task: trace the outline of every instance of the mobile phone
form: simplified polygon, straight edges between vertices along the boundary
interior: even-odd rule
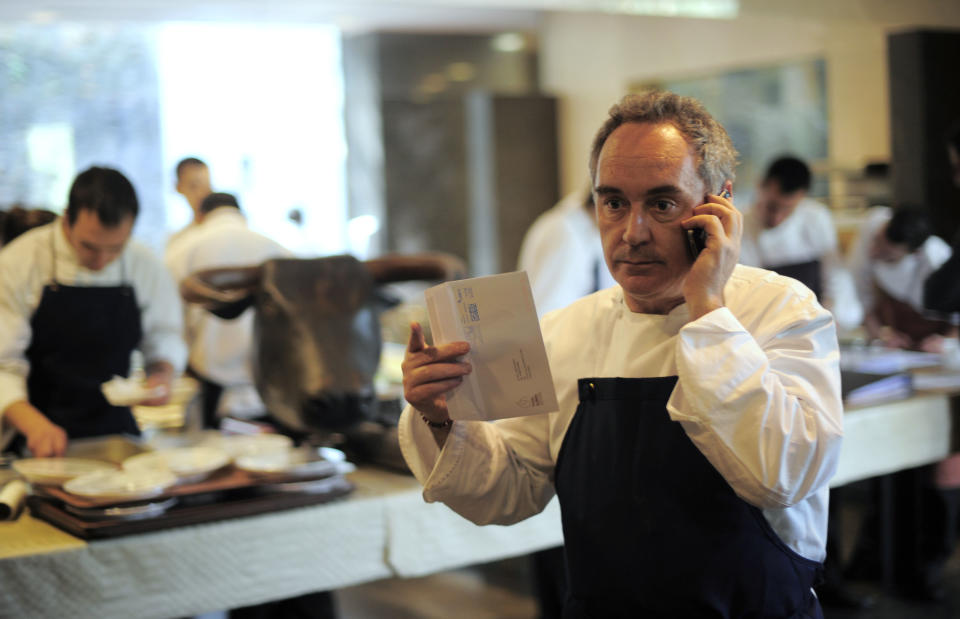
[[[707,234],[703,228],[695,228],[686,231],[687,233],[688,249],[691,259],[695,260],[700,253],[705,247]],[[728,200],[732,196],[727,189],[723,188],[719,195]]]

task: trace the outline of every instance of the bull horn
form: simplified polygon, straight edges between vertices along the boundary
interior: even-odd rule
[[[184,301],[201,305],[205,309],[222,319],[232,319],[237,317],[252,305],[261,280],[261,266],[249,266],[247,267],[229,267],[209,269],[196,272],[184,279],[180,285],[180,294]]]
[[[460,258],[450,254],[439,252],[426,253],[407,255],[394,254],[375,259],[368,260],[364,263],[377,283],[382,284],[395,282],[423,280],[428,281],[445,281],[466,278],[467,272],[465,264]]]

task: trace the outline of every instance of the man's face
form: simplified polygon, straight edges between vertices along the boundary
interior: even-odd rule
[[[199,213],[199,208],[203,200],[212,192],[208,167],[204,165],[194,165],[186,165],[181,171],[176,188],[179,193],[183,195],[190,205],[196,218]]]
[[[69,225],[67,219],[62,219],[67,239],[74,250],[78,260],[83,267],[95,271],[101,270],[117,258],[123,250],[130,236],[135,219],[131,216],[121,221],[118,225],[111,227],[104,226],[95,212],[91,210],[80,209],[73,225]]]
[[[886,226],[885,226],[877,232],[872,241],[869,254],[872,259],[888,263],[892,263],[897,262],[909,254],[910,252],[906,244],[899,243],[895,243],[889,240],[886,235]]]
[[[697,172],[697,161],[693,150],[681,133],[671,124],[627,123],[619,127],[609,136],[599,155],[594,188],[598,226],[600,230],[605,258],[610,272],[623,289],[628,307],[634,312],[665,313],[682,301],[682,285],[691,265],[685,233],[679,222],[691,216],[693,207],[703,203],[708,188]]]
[[[767,180],[759,187],[757,205],[758,213],[765,228],[775,228],[791,215],[806,194],[805,190],[799,189],[789,193],[784,193],[781,189],[779,181],[775,180]]]

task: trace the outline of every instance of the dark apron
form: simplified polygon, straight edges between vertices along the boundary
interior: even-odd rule
[[[29,402],[54,423],[65,429],[69,439],[122,433],[140,435],[129,407],[110,406],[99,387],[115,375],[126,377],[129,373],[131,352],[139,345],[142,334],[139,309],[132,286],[87,287],[67,286],[57,283],[55,270],[52,282],[44,287],[40,302],[31,319],[31,341],[25,353],[30,366],[27,382]]]
[[[764,267],[769,270],[773,271],[781,275],[795,279],[799,281],[809,288],[817,296],[818,300],[822,300],[823,285],[822,278],[822,269],[820,260],[813,260],[808,262],[783,265],[772,267]]]
[[[570,591],[564,609],[564,618],[609,617],[681,617],[822,618],[819,604],[811,590],[820,573],[821,564],[798,555],[779,539],[759,509],[738,498],[732,489],[689,439],[678,422],[671,421],[665,408],[677,377],[637,379],[607,378],[579,380],[580,403],[563,441],[556,468],[556,487],[561,507]]]

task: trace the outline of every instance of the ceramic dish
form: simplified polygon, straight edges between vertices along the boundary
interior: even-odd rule
[[[76,495],[90,498],[114,500],[130,500],[150,498],[158,495],[177,482],[177,477],[168,470],[136,471],[119,470],[92,472],[72,479],[63,485],[64,490]]]
[[[249,456],[243,456],[235,460],[236,467],[253,475],[263,477],[279,476],[288,477],[322,477],[346,474],[354,471],[356,466],[344,460],[335,460],[327,459],[306,448],[285,451],[279,452]]]
[[[31,483],[47,485],[59,485],[81,475],[97,471],[110,470],[117,470],[117,467],[110,463],[98,460],[78,458],[27,458],[13,461],[12,468]]]
[[[123,462],[123,470],[132,472],[145,471],[168,471],[172,473],[182,481],[198,481],[203,478],[229,464],[231,459],[224,451],[210,447],[199,446],[165,449],[149,452],[131,457]]]
[[[246,456],[253,456],[287,452],[293,447],[293,440],[284,435],[271,433],[262,434],[240,435],[226,435],[210,436],[202,441],[201,445],[215,448],[225,452],[234,459]]]

